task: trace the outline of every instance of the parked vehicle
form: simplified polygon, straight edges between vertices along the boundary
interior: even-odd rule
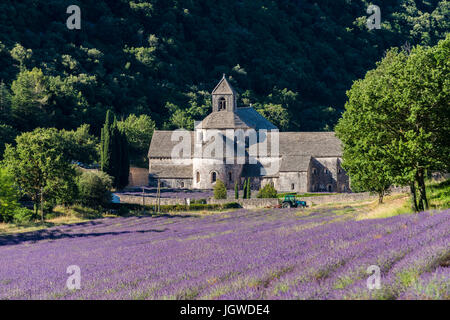
[[[286,195],[281,205],[284,208],[289,208],[293,207],[296,208],[298,207],[303,208],[307,207],[306,201],[304,201],[296,200],[295,195]]]

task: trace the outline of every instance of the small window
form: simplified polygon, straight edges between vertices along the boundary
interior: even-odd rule
[[[219,100],[218,109],[218,111],[226,110],[226,102],[225,98],[221,97]]]
[[[295,185],[293,182],[291,185],[291,190],[294,190],[295,189]]]
[[[229,178],[230,183],[232,180],[232,174],[233,173],[229,172],[228,176]]]
[[[199,183],[200,181],[200,174],[197,170],[196,175],[196,182]]]
[[[338,174],[341,174],[342,170],[340,167],[338,170]]]
[[[217,176],[216,172],[212,172],[211,177],[211,181],[212,183],[216,182],[217,178]]]
[[[328,169],[324,169],[324,173],[327,174],[329,173]]]
[[[181,182],[180,184],[181,188],[184,188],[185,186],[184,182]]]
[[[327,190],[328,188],[328,192],[331,192],[332,190],[332,185],[328,185]]]
[[[317,174],[317,170],[318,169],[314,168],[312,170],[313,175],[316,175]]]

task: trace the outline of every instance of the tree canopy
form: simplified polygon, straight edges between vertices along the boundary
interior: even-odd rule
[[[390,184],[410,185],[415,211],[428,208],[425,184],[426,172],[434,170],[448,170],[450,163],[450,86],[450,34],[446,39],[439,42],[436,46],[428,48],[417,46],[410,51],[389,50],[384,58],[377,64],[377,68],[368,72],[364,79],[356,81],[348,93],[349,100],[346,105],[346,110],[335,129],[343,144],[344,152],[343,165],[350,175],[353,184],[358,188],[379,192],[380,197]],[[420,199],[416,201],[416,190],[420,191]]]
[[[363,77],[366,71],[372,68],[388,48],[405,44],[434,46],[450,29],[450,3],[443,0],[412,1],[408,0],[358,1],[341,0],[325,1],[301,0],[247,0],[232,2],[225,0],[210,2],[185,0],[111,1],[74,1],[81,9],[81,30],[69,30],[66,26],[66,9],[73,1],[38,1],[26,0],[1,2],[0,8],[0,80],[4,85],[0,90],[0,121],[20,131],[28,131],[40,126],[72,130],[86,123],[95,135],[99,136],[107,110],[113,110],[121,120],[130,114],[149,115],[159,128],[191,127],[193,120],[201,120],[210,108],[209,93],[224,72],[240,95],[239,105],[257,104],[261,111],[284,129],[308,131],[331,130],[342,112],[346,99],[345,92],[355,79]],[[371,3],[380,5],[382,14],[381,29],[368,30],[366,26],[367,8]]]

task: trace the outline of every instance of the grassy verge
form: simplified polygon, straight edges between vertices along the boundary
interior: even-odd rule
[[[52,227],[61,225],[78,223],[100,218],[109,217],[114,217],[115,215],[104,213],[98,210],[79,206],[67,207],[58,207],[53,208],[53,212],[46,215],[46,219],[43,223],[39,220],[19,223],[0,223],[0,234],[6,234],[26,232],[35,231]]]
[[[156,215],[153,206],[146,206],[144,209],[141,205],[123,204],[119,204],[111,210],[104,212],[94,209],[79,206],[67,207],[57,207],[53,209],[53,212],[46,215],[46,219],[43,223],[39,220],[20,223],[0,223],[0,234],[9,234],[36,231],[56,226],[84,222],[95,219],[110,217],[129,216],[152,216]],[[197,204],[189,206],[181,205],[162,205],[160,214],[181,215],[181,214],[206,215],[229,212],[234,211],[240,207],[238,203],[215,204]]]

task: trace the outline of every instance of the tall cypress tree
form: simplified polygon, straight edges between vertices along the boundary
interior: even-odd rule
[[[238,182],[235,182],[235,189],[234,187],[235,191],[235,199],[239,199],[239,191]]]
[[[119,130],[116,118],[111,111],[108,110],[104,126],[102,129],[101,146],[101,169],[113,178],[113,186],[118,189],[121,189],[128,185],[129,171],[129,157],[128,142],[124,131]]]
[[[129,159],[129,154],[128,141],[124,130],[119,130],[118,141],[119,139],[119,171],[118,169],[119,177],[119,182],[118,184],[119,188],[123,188],[127,186],[129,181],[129,170],[130,166]]]
[[[247,181],[248,180],[244,179],[243,192],[243,199],[246,199],[247,197]]]
[[[101,131],[101,170],[109,174],[112,170],[111,169],[112,162],[111,155],[112,142],[111,137],[111,126],[113,122],[113,114],[109,109],[106,114],[106,117],[104,125]]]
[[[246,194],[247,199],[251,199],[251,185],[250,178],[248,178],[247,183],[247,196]]]

